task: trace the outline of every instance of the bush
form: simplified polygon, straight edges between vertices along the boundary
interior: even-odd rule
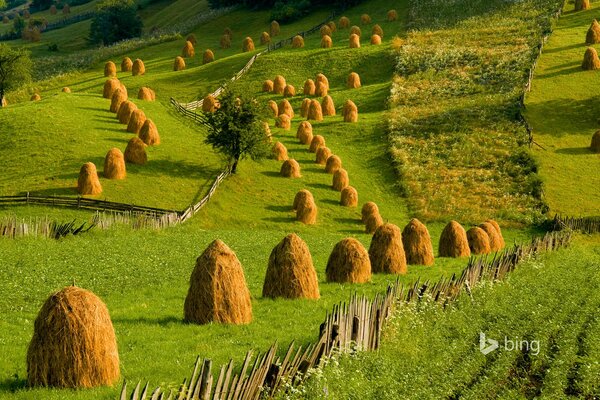
[[[33,0],[30,6],[31,11],[37,11],[46,10],[50,8],[53,3],[53,0]]]
[[[299,19],[299,18],[308,13],[309,9],[311,5],[308,0],[294,0],[285,2],[283,1],[279,1],[275,3],[270,18],[278,21],[284,23]]]
[[[140,36],[142,32],[143,23],[137,12],[137,6],[133,0],[106,0],[97,5],[97,11],[92,21],[90,32],[90,43],[108,45],[124,40]]]

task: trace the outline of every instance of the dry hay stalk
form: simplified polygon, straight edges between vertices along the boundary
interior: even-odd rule
[[[316,75],[315,83],[321,82],[324,83],[327,89],[329,89],[329,81],[327,77],[322,73],[320,73]]]
[[[359,74],[355,72],[351,72],[348,77],[347,80],[347,87],[351,89],[360,88],[361,86],[361,82]]]
[[[350,29],[350,35],[357,35],[360,39],[360,37],[362,34],[362,33],[361,29],[357,26],[352,26]]]
[[[220,240],[214,240],[198,258],[190,279],[190,285],[184,306],[184,318],[186,322],[205,324],[212,322],[232,324],[249,324],[252,319],[252,307],[250,293],[247,286],[243,269],[235,253]]]
[[[132,69],[132,75],[135,76],[144,75],[145,73],[145,66],[142,60],[141,59],[137,59],[133,62]]]
[[[379,210],[377,205],[374,202],[370,201],[366,203],[362,206],[361,213],[361,222],[366,223],[368,217],[373,214],[379,214]]]
[[[379,213],[375,213],[377,214],[372,214],[367,217],[365,224],[365,232],[369,234],[373,234],[380,226],[384,224],[383,219]]]
[[[294,159],[288,159],[283,162],[280,171],[280,175],[287,178],[301,178],[300,166],[298,162]]]
[[[323,119],[323,115],[321,105],[318,100],[312,99],[308,110],[307,119],[308,120],[322,121]]]
[[[326,268],[326,277],[328,282],[351,283],[365,283],[371,281],[371,264],[368,252],[360,242],[354,238],[346,238],[336,244],[331,254],[330,254]]]
[[[383,30],[379,24],[375,24],[372,29],[372,35],[377,35],[381,37],[382,38],[384,37],[384,33]]]
[[[114,92],[114,93],[111,99],[110,111],[114,113],[117,113],[120,107],[123,102],[127,101],[127,96],[125,92],[120,88]]]
[[[206,49],[203,54],[203,64],[206,64],[214,61],[215,59],[215,57],[213,51],[209,49]]]
[[[376,229],[369,248],[369,255],[372,267],[372,271],[375,273],[407,274],[407,262],[403,244],[402,235],[399,227],[389,223],[381,225]]]
[[[329,25],[325,24],[326,25],[321,26],[320,31],[321,36],[331,36],[332,32],[332,31]]]
[[[140,100],[149,101],[154,101],[156,96],[155,97],[155,92],[151,89],[147,87],[141,87],[138,92],[138,96],[136,97]]]
[[[371,38],[370,43],[373,45],[380,45],[382,41],[382,38],[378,35],[372,35]]]
[[[334,173],[342,167],[342,162],[340,158],[336,155],[331,155],[327,160],[325,170],[328,173],[332,174]]]
[[[116,67],[115,63],[113,61],[109,61],[105,63],[104,70],[104,76],[107,77],[116,77],[117,74]]]
[[[115,333],[107,307],[96,295],[89,291],[71,285],[53,294],[45,301],[34,323],[34,332],[27,353],[27,382],[29,386],[47,386],[59,388],[88,388],[113,385],[119,379],[119,357]]]
[[[328,89],[327,85],[323,82],[318,82],[316,83],[315,94],[316,96],[323,97],[328,95]]]
[[[277,117],[279,114],[278,106],[276,102],[272,100],[269,100],[268,103],[268,107],[272,112],[274,117]]]
[[[303,204],[310,203],[314,203],[314,198],[312,194],[309,190],[305,189],[301,189],[303,190],[298,191],[294,198],[293,204],[292,206],[292,210],[297,211],[299,207]]]
[[[82,195],[96,195],[102,193],[102,187],[100,183],[95,164],[88,162],[81,167],[78,178],[78,186],[77,184],[78,193]]]
[[[590,148],[593,153],[600,153],[600,130],[594,133],[591,140]]]
[[[478,226],[485,231],[488,236],[490,245],[490,251],[495,252],[501,250],[503,247],[503,241],[500,237],[494,225],[489,222],[484,222]]]
[[[210,93],[209,95],[205,96],[203,100],[202,109],[203,112],[215,112],[218,107],[218,103],[214,96],[213,97]]]
[[[336,31],[337,29],[336,23],[333,21],[329,21],[327,24],[331,30],[332,33]]]
[[[284,130],[290,130],[291,128],[291,121],[290,117],[286,114],[281,114],[276,120],[276,127],[280,128]]]
[[[349,47],[352,48],[360,48],[360,38],[359,36],[355,34],[351,34],[349,38]]]
[[[467,236],[471,253],[474,255],[489,254],[491,251],[489,238],[486,232],[481,228],[477,227],[473,227],[467,231]]]
[[[430,235],[426,226],[414,217],[406,226],[402,232],[403,247],[405,251],[407,263],[410,265],[432,265],[434,261],[433,249]]]
[[[273,81],[269,80],[265,80],[263,83],[262,87],[262,91],[268,93],[272,92],[273,90],[274,85]]]
[[[185,69],[186,67],[185,60],[181,56],[177,56],[175,59],[173,69],[175,71],[180,71]]]
[[[146,120],[141,128],[139,133],[139,137],[146,145],[150,146],[159,145],[160,143],[160,137],[156,126],[151,119],[146,119]]]
[[[367,14],[362,14],[360,18],[361,22],[363,25],[370,24],[372,22],[371,17]]]
[[[116,148],[111,148],[105,157],[103,174],[105,178],[118,180],[126,178],[126,170],[124,156],[120,150]]]
[[[329,35],[324,35],[321,40],[320,46],[322,47],[320,48],[331,48],[333,44],[332,39]]]
[[[315,135],[312,140],[310,144],[309,151],[313,153],[316,153],[319,147],[321,147],[325,146],[325,140],[323,136],[319,135]]]
[[[313,135],[313,129],[311,124],[307,121],[302,121],[299,125],[297,131],[296,136],[300,141],[300,142],[304,144],[308,144],[312,141]]]
[[[327,147],[323,145],[322,145],[320,146],[319,146],[316,152],[316,157],[315,162],[320,165],[325,165],[327,161],[327,160],[332,154],[331,150]]]
[[[138,134],[140,131],[146,120],[146,118],[145,113],[140,109],[136,109],[138,110],[133,111],[130,118],[127,128],[127,131],[131,133]]]
[[[303,94],[309,96],[315,95],[315,89],[316,89],[314,81],[312,79],[308,79],[304,82],[303,89]]]
[[[292,42],[292,48],[303,48],[304,46],[304,38],[302,37],[303,36],[297,35],[293,37]]]
[[[355,188],[351,186],[347,186],[341,191],[340,204],[345,207],[357,207],[358,203],[358,194]]]
[[[223,49],[227,49],[231,47],[231,37],[228,35],[225,34],[221,37],[220,42],[220,47]]]
[[[590,0],[575,0],[575,11],[578,11],[587,10],[591,8],[590,4]]]
[[[299,199],[298,202],[295,201],[296,220],[303,223],[307,225],[314,225],[317,220],[318,210],[312,194],[310,197],[302,198]]]
[[[107,99],[111,99],[115,91],[121,87],[121,83],[118,79],[114,78],[106,80],[103,89],[103,97]]]
[[[274,158],[278,161],[284,161],[288,159],[288,155],[287,148],[280,142],[276,142],[272,149],[272,151]]]
[[[445,227],[441,234],[439,241],[439,257],[446,257],[456,258],[460,257],[470,257],[470,250],[466,232],[464,228],[457,221],[451,220]]]
[[[588,47],[584,55],[584,59],[582,63],[582,69],[585,70],[595,70],[600,69],[600,60],[597,53],[596,49],[592,47]]]
[[[184,58],[193,58],[195,55],[195,50],[193,45],[190,41],[186,41],[184,46],[182,49],[181,56]]]
[[[341,191],[346,188],[349,184],[349,179],[348,174],[346,170],[342,168],[339,168],[338,170],[334,172],[333,177],[332,184],[332,188],[337,191]]]
[[[196,34],[191,33],[186,37],[186,41],[188,41],[194,46],[198,45],[197,44],[197,39],[195,35]]]
[[[347,100],[344,105],[343,110],[344,122],[349,122],[353,123],[358,121],[358,110],[356,104],[352,101],[351,100]]]
[[[305,118],[308,116],[309,108],[311,103],[311,99],[307,98],[305,98],[302,103],[301,105],[301,109],[300,113],[303,118]]]
[[[265,32],[262,32],[260,39],[260,43],[264,45],[265,44],[267,44],[271,42],[271,38],[269,33]]]
[[[242,48],[243,52],[247,52],[254,51],[255,49],[254,43],[251,37],[246,37],[243,42],[243,44]]]
[[[270,35],[272,36],[276,36],[280,34],[280,26],[278,22],[274,20],[273,20],[270,25]]]
[[[133,102],[129,101],[124,101],[119,108],[117,115],[118,119],[121,124],[128,124],[131,117],[131,115],[137,108],[137,107]]]
[[[387,18],[388,22],[392,22],[397,20],[398,18],[398,14],[396,10],[394,9],[387,11]]]
[[[71,89],[68,87],[63,87],[61,91],[64,93],[70,94],[71,93]]]
[[[39,101],[41,100],[41,96],[37,93],[34,94],[30,97],[30,101]]]
[[[147,162],[146,145],[141,139],[137,137],[133,137],[129,141],[124,153],[125,160],[126,162],[141,165],[145,164]]]
[[[280,75],[277,75],[273,81],[273,93],[278,94],[283,94],[286,85],[286,81],[284,77]]]
[[[279,115],[286,115],[290,117],[290,118],[294,118],[294,112],[293,108],[287,99],[283,99],[278,105]]]
[[[300,237],[293,233],[286,236],[271,252],[262,292],[263,297],[275,298],[280,297],[293,299],[298,298],[317,299],[320,297],[319,293],[318,280],[317,275],[308,246]]]
[[[348,17],[342,16],[339,20],[339,24],[338,22],[339,27],[343,29],[347,29],[350,25],[350,21]]]
[[[286,97],[292,97],[296,95],[296,91],[294,86],[289,84],[285,86],[283,96]]]
[[[332,97],[328,95],[323,98],[322,103],[322,111],[324,116],[332,116],[336,115],[336,113],[335,106]]]

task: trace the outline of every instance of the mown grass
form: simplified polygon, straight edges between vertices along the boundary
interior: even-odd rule
[[[527,96],[525,117],[532,126],[535,141],[544,148],[534,147],[534,154],[540,165],[540,174],[544,182],[545,198],[550,208],[550,212],[568,215],[600,215],[600,175],[597,171],[600,167],[600,157],[592,153],[589,147],[593,133],[599,129],[598,115],[600,111],[597,103],[599,86],[596,71],[581,71],[581,62],[586,48],[585,41],[585,34],[598,9],[598,3],[592,3],[593,9],[582,12],[573,12],[573,5],[567,5],[544,49],[535,73],[532,90]]]

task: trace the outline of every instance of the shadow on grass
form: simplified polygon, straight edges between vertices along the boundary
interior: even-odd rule
[[[280,173],[277,171],[261,171],[260,173],[265,176],[270,177],[281,177]]]
[[[359,218],[333,218],[333,220],[339,223],[343,224],[347,224],[360,225],[362,224]]]
[[[589,147],[575,147],[573,148],[564,148],[558,149],[555,151],[556,153],[574,155],[588,155],[593,154]]]
[[[309,183],[305,185],[308,187],[319,189],[330,189],[331,187],[330,185],[322,183]]]
[[[17,375],[14,375],[13,377],[0,381],[0,393],[5,392],[15,392],[18,390],[25,389],[27,386],[27,382],[25,378],[21,378]]]
[[[269,205],[265,207],[266,210],[278,212],[286,212],[286,213],[291,211],[291,206],[283,206]]]
[[[536,75],[536,79],[546,79],[555,77],[560,76],[575,74],[581,72],[583,72],[581,66],[580,62],[574,62],[559,66],[552,69],[560,69],[556,71],[543,74]]]
[[[562,98],[545,101],[537,103],[526,104],[526,118],[532,126],[534,130],[534,136],[538,132],[559,137],[566,135],[590,135],[589,130],[597,128],[600,111],[599,96],[591,96],[584,99],[575,100],[567,98]]]
[[[264,217],[266,218],[262,218],[261,220],[270,222],[281,223],[289,223],[294,221],[294,219],[290,217]]]
[[[28,192],[32,195],[39,196],[77,196],[78,194],[77,190],[75,186],[71,187],[49,188],[45,189],[35,190]],[[74,185],[76,182],[76,177],[74,180]],[[26,192],[21,193],[26,195]]]
[[[183,325],[187,324],[182,318],[173,316],[166,316],[168,317],[154,318],[141,317],[137,318],[112,318],[112,323],[135,324],[140,324],[153,325],[166,326],[170,324],[179,324]]]

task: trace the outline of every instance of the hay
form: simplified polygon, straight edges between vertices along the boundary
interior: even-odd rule
[[[322,37],[320,46],[322,47],[320,48],[331,48],[333,44],[332,41],[331,37],[327,35],[326,35]]]
[[[132,75],[135,76],[144,75],[145,73],[145,66],[142,60],[141,59],[137,59],[133,62],[132,69]]]
[[[291,118],[294,118],[294,112],[293,108],[287,99],[285,99],[280,102],[278,106],[279,114],[280,116],[285,114]]]
[[[362,33],[361,29],[357,26],[352,26],[350,29],[350,35],[355,35],[359,37],[359,39],[362,34]]]
[[[274,158],[278,161],[284,161],[288,159],[288,155],[287,148],[280,142],[276,142],[272,149],[272,151]]]
[[[120,150],[116,148],[111,148],[105,157],[103,174],[105,178],[118,180],[126,178],[126,170],[124,156]]]
[[[302,144],[309,145],[311,142],[313,138],[313,132],[312,125],[307,121],[302,121],[299,125],[297,131],[296,136]]]
[[[414,217],[406,226],[402,232],[402,239],[408,265],[432,265],[434,262],[433,248],[429,232],[426,226]]]
[[[392,9],[387,12],[387,18],[388,22],[392,22],[397,20],[398,18],[398,14],[396,10]]]
[[[352,48],[360,48],[360,38],[359,36],[355,34],[351,34],[349,40],[349,47]]]
[[[332,116],[336,115],[336,113],[335,106],[332,97],[328,95],[323,98],[322,103],[322,110],[323,116]]]
[[[289,84],[285,86],[283,96],[286,97],[292,97],[296,95],[296,91],[294,86]]]
[[[377,35],[381,38],[385,37],[384,36],[384,34],[383,30],[380,25],[377,24],[373,26],[372,31],[372,35]]]
[[[314,198],[312,194],[309,190],[305,189],[301,189],[303,190],[298,191],[294,198],[294,201],[292,206],[292,210],[297,211],[299,207],[303,204],[310,203],[314,203]]]
[[[595,153],[600,153],[600,130],[594,133],[592,137],[590,146],[590,150]]]
[[[274,298],[280,297],[293,299],[296,298],[319,299],[319,291],[317,275],[308,246],[300,237],[293,233],[286,236],[272,251],[270,255],[262,293],[263,297]]]
[[[500,239],[501,245],[503,249],[505,247],[505,243],[500,226],[499,226],[498,222],[492,219],[489,219],[484,222],[490,223],[495,229]]]
[[[345,29],[349,28],[350,24],[350,21],[348,17],[342,16],[339,20],[338,24],[340,28]]]
[[[280,75],[277,75],[273,81],[273,93],[282,95],[284,91],[286,84],[287,86],[286,81],[284,77]]]
[[[308,109],[307,120],[323,121],[323,115],[321,105],[318,100],[312,99],[310,105]]]
[[[191,33],[186,37],[186,41],[188,41],[194,46],[196,46],[198,42],[197,43],[197,39],[194,33]]]
[[[344,103],[343,112],[344,122],[349,122],[353,123],[358,121],[358,110],[356,104],[350,100],[347,100],[345,104]]]
[[[301,109],[300,113],[303,118],[306,118],[308,115],[309,108],[311,103],[311,99],[307,98],[305,98],[302,103],[301,105]]]
[[[151,119],[146,119],[139,132],[139,137],[146,145],[150,146],[159,145],[160,143],[160,137],[156,126]]]
[[[310,144],[309,151],[313,153],[316,153],[319,147],[325,146],[325,140],[323,136],[319,135],[315,135],[312,140]]]
[[[485,231],[489,238],[490,250],[492,252],[497,252],[503,248],[503,241],[500,237],[494,225],[489,222],[484,222],[478,226]]]
[[[64,93],[70,94],[71,93],[71,89],[68,87],[63,87],[61,91]]]
[[[371,281],[371,264],[368,252],[360,242],[354,238],[346,238],[336,244],[331,254],[330,254],[326,268],[326,277],[328,282],[351,283],[365,283]]]
[[[333,21],[329,21],[327,24],[329,27],[332,33],[336,31],[337,29],[336,23]]]
[[[328,24],[323,24],[325,25],[322,25],[319,31],[322,37],[323,36],[331,36],[332,32],[332,31]]]
[[[63,7],[62,12],[64,15],[69,14],[70,14],[70,6],[67,4],[66,3]]]
[[[223,35],[227,36],[232,39],[233,37],[233,31],[230,29],[232,28],[226,27],[223,32]]]
[[[273,81],[269,80],[265,80],[262,85],[262,91],[268,93],[272,92],[273,90],[274,85]]]
[[[274,20],[273,20],[270,25],[270,35],[272,36],[276,36],[280,34],[280,26],[278,22]]]
[[[276,127],[280,128],[284,130],[290,130],[291,128],[291,121],[290,117],[286,114],[281,114],[276,120]]]
[[[334,172],[333,177],[332,184],[332,188],[337,191],[341,191],[348,186],[349,186],[349,179],[348,174],[346,170],[342,168],[340,168]]]
[[[322,145],[320,146],[319,146],[316,152],[316,157],[315,162],[320,165],[325,165],[327,161],[327,160],[332,154],[331,150],[327,147],[323,145]]]
[[[378,35],[372,35],[371,38],[370,43],[373,45],[380,45],[382,41],[382,38]]]
[[[203,100],[202,107],[202,111],[205,112],[215,112],[218,107],[218,103],[214,96],[213,97],[210,93],[209,95],[205,96]]]
[[[373,274],[374,273],[407,274],[407,261],[403,245],[402,234],[398,226],[388,223],[381,225],[376,229],[369,248],[369,257],[371,262]]]
[[[243,52],[247,52],[254,51],[255,49],[254,43],[251,37],[246,37],[243,42],[243,44],[242,48]]]
[[[120,123],[123,124],[128,124],[131,117],[131,115],[137,108],[137,107],[133,102],[129,101],[124,101],[120,106],[118,111],[117,113],[117,117]]]
[[[215,59],[215,57],[213,51],[209,49],[206,49],[203,54],[203,64],[206,64],[214,61]]]
[[[225,34],[221,37],[220,42],[220,47],[223,49],[227,49],[231,47],[231,37],[228,35]]]
[[[577,11],[587,10],[590,9],[590,0],[575,0],[575,6],[574,10]]]
[[[329,88],[329,83],[328,79],[324,74],[320,73],[318,74],[317,74],[315,82],[317,83],[321,82],[325,85],[328,90]]]
[[[141,87],[138,92],[137,98],[140,100],[149,101],[154,101],[156,96],[155,97],[155,92],[151,89],[147,87]]]
[[[342,162],[340,158],[336,155],[331,155],[327,160],[325,170],[328,173],[332,174],[334,173],[341,168],[342,168]]]
[[[317,219],[318,211],[316,204],[312,195],[309,191],[305,190],[300,190],[296,195],[294,201],[293,208],[296,212],[296,220],[305,224],[310,225],[315,224]]]
[[[471,253],[475,255],[489,254],[491,251],[489,238],[486,232],[482,229],[478,227],[473,227],[467,231],[467,236]]]
[[[96,195],[102,193],[102,187],[99,180],[95,164],[88,162],[81,167],[78,178],[78,182],[77,189],[79,194],[84,195]]]
[[[130,60],[132,59],[128,57],[124,57],[123,60],[122,62],[121,60],[121,72],[131,72],[131,68],[133,67],[133,61]]]
[[[193,45],[190,41],[186,41],[185,44],[182,49],[181,56],[184,58],[193,58],[195,55],[195,50]]]
[[[265,44],[267,44],[271,42],[271,38],[269,33],[265,32],[262,32],[260,39],[260,43],[264,45]]]
[[[126,162],[134,164],[142,165],[146,163],[147,161],[146,144],[138,137],[133,137],[129,141],[124,153],[124,157]]]
[[[585,70],[595,70],[600,69],[600,60],[597,53],[596,49],[592,47],[588,47],[584,55],[584,58],[582,64],[582,69]]]
[[[177,56],[174,61],[173,70],[176,71],[180,71],[185,69],[186,67],[185,60],[181,56]]]
[[[89,388],[115,384],[119,377],[119,357],[115,333],[107,307],[96,295],[89,291],[71,285],[51,295],[44,303],[34,323],[34,332],[27,351],[27,384],[34,387],[39,386],[61,388]]]
[[[243,269],[235,253],[220,240],[214,240],[196,261],[196,265],[190,279],[190,287],[184,303],[184,318],[186,322],[204,324],[212,322],[232,324],[249,324],[252,319],[252,307],[250,295],[246,282]]]
[[[317,82],[316,84],[315,91],[315,95],[319,97],[324,97],[328,95],[328,89],[327,85],[323,82]]]
[[[109,61],[105,63],[104,70],[104,76],[107,77],[116,77],[117,74],[116,67],[115,63],[113,61]]]
[[[370,24],[372,22],[371,17],[367,14],[362,14],[360,18],[362,24],[365,25]]]
[[[292,42],[292,48],[303,48],[304,46],[304,38],[302,37],[303,36],[297,35],[293,37]]]
[[[50,14],[52,15],[56,15],[57,13],[57,8],[55,4],[52,4],[52,5],[49,10],[50,10]]]
[[[114,78],[106,80],[103,89],[103,97],[107,99],[111,99],[115,91],[121,87],[121,83],[118,79]]]
[[[315,95],[315,89],[316,89],[314,81],[312,79],[308,79],[304,82],[303,89],[303,94],[309,96]]]
[[[361,221],[366,224],[368,217],[373,214],[379,214],[379,210],[377,205],[374,202],[370,201],[366,203],[362,206],[361,213]]]
[[[465,229],[456,221],[452,220],[445,227],[441,234],[439,241],[439,257],[446,257],[457,258],[462,257],[470,257],[470,252],[469,245]]]
[[[110,111],[114,113],[118,112],[120,107],[123,102],[127,101],[127,96],[122,89],[118,89],[113,95],[111,99]]]
[[[127,128],[127,131],[131,133],[138,134],[140,131],[146,120],[146,118],[145,114],[142,110],[138,109],[134,111],[133,111],[130,118]]]
[[[268,107],[272,112],[274,117],[277,117],[279,114],[278,106],[276,102],[272,100],[269,100],[268,103]]]
[[[383,219],[379,213],[375,213],[377,214],[372,214],[367,217],[365,224],[365,232],[368,234],[373,234],[380,226],[384,224],[384,223]]]
[[[294,159],[288,159],[283,162],[280,171],[280,175],[287,178],[300,178],[301,176],[300,166],[298,162]]]
[[[347,80],[347,87],[351,89],[361,88],[361,83],[360,76],[355,72],[351,72],[348,77]]]
[[[341,192],[340,203],[342,206],[349,207],[357,207],[358,203],[358,194],[355,188],[351,186],[346,186]]]
[[[30,101],[39,101],[41,100],[41,96],[37,93],[34,94],[30,97]]]

